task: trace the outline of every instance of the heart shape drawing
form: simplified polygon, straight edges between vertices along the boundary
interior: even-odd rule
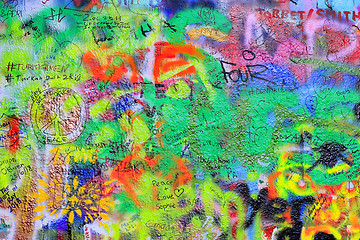
[[[328,77],[323,75],[321,76],[313,82],[314,86],[314,91],[317,96],[323,100],[328,96],[335,86],[336,81],[333,77],[334,74]]]
[[[179,197],[183,194],[184,190],[183,188],[178,189],[178,188],[174,190],[174,192],[175,196]]]

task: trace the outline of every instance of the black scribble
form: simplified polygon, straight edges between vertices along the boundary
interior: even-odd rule
[[[313,150],[320,153],[322,155],[321,156],[311,167],[306,170],[306,172],[311,172],[314,168],[320,164],[321,164],[327,167],[332,168],[335,166],[339,159],[344,162],[350,166],[352,166],[352,162],[345,158],[341,153],[347,150],[347,149],[344,145],[337,143],[331,143],[325,142],[318,148],[314,148]]]

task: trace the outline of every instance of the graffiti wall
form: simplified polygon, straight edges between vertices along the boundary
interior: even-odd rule
[[[360,1],[354,0],[66,0],[1,0],[0,5],[0,239],[123,240],[214,240],[218,239],[257,240],[358,240],[360,236],[360,23]]]

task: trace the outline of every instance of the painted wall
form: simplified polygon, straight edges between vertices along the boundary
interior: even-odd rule
[[[2,0],[0,4],[0,239],[113,239],[117,240],[180,239],[201,240],[224,239],[309,240],[360,239],[359,207],[360,155],[360,43],[360,1],[322,0],[235,0],[122,0]]]

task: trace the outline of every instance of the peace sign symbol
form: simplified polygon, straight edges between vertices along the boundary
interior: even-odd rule
[[[73,90],[68,88],[50,88],[45,91],[41,99],[33,103],[31,111],[31,120],[34,131],[39,141],[45,143],[58,144],[62,144],[75,141],[81,135],[85,121],[86,110],[84,102],[80,96]]]

